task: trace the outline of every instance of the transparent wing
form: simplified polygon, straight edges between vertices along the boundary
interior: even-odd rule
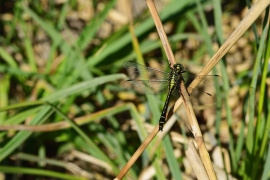
[[[223,79],[221,76],[217,75],[204,75],[196,76],[198,75],[184,73],[182,75],[185,81],[185,85],[188,90],[192,90],[192,93],[191,93],[189,98],[193,105],[198,106],[196,105],[200,105],[213,104],[215,101],[214,95],[216,86],[221,85],[223,81]],[[195,79],[200,79],[201,81],[200,83],[195,89],[190,87],[188,89],[189,84]],[[218,83],[216,84],[215,85],[215,80]],[[173,93],[177,95],[180,93]]]
[[[144,66],[135,62],[131,61],[125,61],[122,66],[127,69],[129,76],[132,79],[122,82],[122,86],[127,89],[131,89],[136,91],[142,94],[164,94],[168,92],[169,81],[170,73],[166,72],[156,69]],[[192,91],[190,98],[189,98],[194,105],[210,104],[214,103],[214,97],[213,93],[216,85],[221,85],[223,81],[222,77],[218,75],[200,75],[200,76],[186,72],[182,74],[183,78],[185,81],[185,86],[188,87],[191,82],[195,79],[201,80],[200,84]],[[179,87],[177,87],[173,94],[176,96],[180,95],[179,91]],[[214,84],[216,80],[217,84]]]
[[[139,93],[144,94],[166,94],[168,91],[168,81],[164,80],[129,80],[122,82],[122,87],[124,87],[126,89],[134,90]]]
[[[158,69],[147,67],[132,61],[126,61],[123,63],[123,67],[127,69],[128,73],[130,78],[134,80],[137,79],[145,80],[148,79],[164,80],[168,80],[170,75],[170,73],[162,71]]]
[[[217,82],[217,85],[221,85],[223,82],[223,78],[221,76],[217,75],[200,75],[200,76],[193,74],[183,73],[182,75],[185,81],[185,85],[188,87],[194,79],[198,79],[202,80],[199,85],[199,86],[203,86],[207,87],[216,86],[215,81]]]
[[[200,105],[213,104],[215,102],[215,98],[213,93],[212,93],[201,91],[200,90],[196,88],[195,90],[194,88],[190,96],[190,101],[191,101],[193,105]],[[189,88],[187,89],[192,89],[190,88]]]

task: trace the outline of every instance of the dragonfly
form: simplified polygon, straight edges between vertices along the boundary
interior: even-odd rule
[[[197,75],[187,73],[183,65],[178,63],[173,65],[173,69],[169,72],[167,72],[157,69],[145,66],[140,64],[133,61],[124,61],[123,66],[127,71],[129,75],[130,79],[122,82],[122,86],[126,89],[133,90],[141,94],[155,94],[153,95],[162,94],[167,94],[166,100],[159,120],[159,130],[162,131],[165,123],[166,123],[166,115],[168,107],[172,94],[179,95],[179,92],[183,96],[180,89],[180,83],[184,81],[185,87],[187,87],[191,83],[193,79],[198,78],[203,81],[199,84],[203,84],[203,86],[215,86],[214,79],[220,84],[222,83],[222,77],[218,75],[205,75],[195,76]],[[214,101],[214,96],[211,94],[203,91],[198,88],[192,90],[192,96],[190,98],[192,103],[199,104],[197,100],[201,97],[203,104],[207,104]],[[190,88],[186,88],[187,89],[187,93]],[[190,96],[191,94],[187,94]]]

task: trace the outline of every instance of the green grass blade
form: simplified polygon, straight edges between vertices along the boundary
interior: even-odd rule
[[[5,112],[1,112],[1,108],[7,106],[9,102],[8,97],[8,93],[10,86],[10,77],[9,75],[5,75],[1,77],[0,78],[0,124],[3,124],[5,119],[7,115],[7,113]]]
[[[97,157],[105,161],[110,164],[113,169],[114,172],[117,172],[118,170],[118,169],[106,154],[97,146],[96,145],[86,134],[86,133],[82,131],[78,125],[64,114],[61,110],[52,104],[48,103],[61,117],[70,123],[72,127],[80,136],[91,148],[92,152],[95,152]]]
[[[0,166],[0,172],[12,174],[26,174],[33,175],[35,177],[39,176],[44,177],[48,177],[60,179],[69,180],[86,180],[86,178],[82,178],[70,175],[65,174],[52,171],[45,170],[41,169],[27,168],[18,167],[6,166]]]
[[[20,146],[32,133],[33,132],[22,131],[20,132],[19,132],[10,140],[5,144],[5,146],[0,149],[0,161],[1,161],[11,154],[14,150]],[[46,106],[42,108],[33,119],[31,122],[32,125],[39,124],[43,123],[51,114],[52,112],[50,107]]]
[[[97,55],[91,56],[87,58],[87,64],[91,67],[93,67],[102,61],[111,54],[115,52],[119,51],[125,46],[130,43],[131,43],[131,39],[130,34],[127,33],[119,38],[118,40],[107,45],[102,51],[102,52]],[[164,10],[160,13],[160,17],[163,22],[165,20],[169,17],[176,13],[181,13],[181,9],[183,11],[186,6],[190,5],[195,2],[193,0],[191,1],[173,1],[163,9]],[[141,37],[140,36],[154,27],[153,19],[150,17],[142,23],[135,29],[135,33],[137,37]]]
[[[34,101],[32,102],[27,102],[19,103],[12,105],[6,106],[2,108],[0,108],[0,112],[2,111],[6,111],[14,109],[27,107],[30,106],[35,106],[45,104],[45,102],[43,101]]]
[[[100,27],[104,21],[107,16],[109,11],[112,9],[116,2],[116,0],[112,0],[107,3],[102,12],[96,15],[89,23],[84,29],[83,32],[81,32],[80,36],[77,42],[77,44],[80,49],[84,49],[88,44],[91,39],[92,41],[92,39],[97,31]]]
[[[269,142],[270,122],[270,104],[268,103],[267,107],[268,111],[267,118],[267,122],[264,134],[262,143],[263,145],[263,146],[267,146],[268,143],[268,151],[263,147],[262,153],[261,154],[265,152],[267,152],[267,154],[264,166],[263,165],[263,169],[262,178],[260,179],[264,180],[269,179],[270,165],[270,146]],[[270,100],[268,97],[268,101]]]
[[[5,62],[6,60],[6,62],[9,66],[14,68],[18,68],[18,66],[16,62],[12,56],[9,56],[11,55],[7,52],[6,51],[6,50],[0,47],[0,57],[2,57]]]
[[[60,37],[62,37],[60,33],[55,29],[53,25],[47,22],[46,22],[33,11],[27,7],[23,6],[23,10],[32,17],[34,21],[38,23],[41,27],[50,37],[55,45],[55,48],[59,46],[59,47],[66,57],[66,61],[64,61],[62,65],[63,65],[62,70],[59,76],[58,82],[56,84],[60,87],[71,84],[77,79],[79,75],[83,74],[85,79],[89,79],[92,77],[90,72],[87,69],[86,65],[83,63],[85,62],[84,58],[80,55],[84,53],[78,50],[80,49],[76,47],[75,46],[75,50],[66,42]],[[71,71],[72,72],[71,79],[67,79],[68,73],[69,75]]]
[[[262,54],[265,47],[265,39],[268,31],[268,27],[265,27],[262,34],[260,41],[260,43],[257,56],[256,55],[256,60],[254,65],[253,72],[252,80],[251,82],[249,94],[249,121],[248,125],[247,144],[246,142],[248,153],[249,151],[252,155],[253,148],[255,148],[256,151],[258,147],[254,147],[254,144],[255,146],[259,145],[257,144],[259,136],[257,133],[254,139],[254,123],[255,105],[255,96],[257,85],[258,78],[261,64]]]
[[[232,129],[232,124],[233,120],[232,111],[229,105],[228,98],[229,100],[229,93],[230,89],[229,78],[227,73],[224,59],[223,59],[220,64],[221,65],[221,69],[223,80],[223,87],[225,98],[224,97],[225,102],[227,118],[228,125],[230,130]],[[234,146],[233,137],[233,133],[231,130],[230,133],[229,148],[230,152],[233,172],[236,171],[237,165],[237,161],[238,163],[241,154],[240,154],[243,147],[244,139],[244,134],[240,135],[237,141],[236,146],[235,148]],[[222,23],[221,18],[222,20],[222,12],[221,3],[219,0],[217,1],[213,1],[214,6],[215,24],[216,33],[219,41],[219,44],[222,44],[224,41],[222,27]],[[216,94],[218,95],[216,96],[221,100],[221,95]],[[216,126],[218,130],[219,128],[218,123]],[[242,124],[242,131],[244,127],[244,124]],[[222,121],[219,117],[218,121]],[[220,103],[221,106],[221,101]]]
[[[17,113],[16,115],[12,116],[7,119],[5,119],[4,124],[5,125],[19,124],[23,122],[23,120],[24,122],[26,118],[31,116],[36,113],[42,108],[40,107],[35,107],[37,108],[33,108]]]
[[[266,79],[268,71],[268,63],[267,59],[269,59],[270,57],[270,51],[265,51],[264,62],[263,70],[262,74],[262,78],[261,81],[262,81],[260,90],[260,94],[264,95],[262,96],[260,96],[258,110],[258,117],[260,117],[260,114],[262,114],[263,108],[266,109],[264,103],[265,94],[266,86]],[[269,123],[270,123],[268,119],[269,117],[269,113],[265,115],[267,120],[265,128],[263,129],[262,144],[260,150],[260,155],[261,159],[263,157],[266,150],[267,144],[270,125]],[[268,31],[266,47],[266,49],[269,49],[270,47],[270,31]],[[269,109],[269,103],[267,108]],[[260,118],[258,118],[259,121]],[[269,111],[268,109],[268,113]]]
[[[24,45],[26,53],[26,57],[29,63],[31,70],[31,72],[37,72],[37,68],[34,52],[31,39],[30,38],[28,33],[26,33],[30,30],[28,30],[26,25],[24,21],[21,21],[20,23],[22,30],[23,28],[24,34]]]
[[[63,6],[60,12],[60,15],[58,21],[57,27],[58,29],[62,29],[63,28],[65,23],[65,19],[67,15],[69,8],[71,0],[66,0],[68,1],[65,1]]]
[[[177,161],[177,160],[174,155],[174,151],[173,146],[169,137],[169,135],[166,135],[164,138],[163,142],[162,140],[162,146],[163,144],[164,151],[166,155],[166,159],[168,163],[170,170],[170,171],[172,174],[173,179],[177,179],[180,180],[182,179],[182,175],[180,169],[179,170],[179,165]]]
[[[79,83],[76,84],[67,88],[64,88],[58,91],[54,92],[54,93],[43,98],[42,100],[47,101],[54,102],[61,99],[69,96],[74,94],[81,93],[86,90],[89,90],[90,88],[94,88],[102,84],[113,81],[116,81],[120,79],[124,79],[127,77],[123,74],[112,74],[114,75],[109,75],[95,78],[90,80]]]

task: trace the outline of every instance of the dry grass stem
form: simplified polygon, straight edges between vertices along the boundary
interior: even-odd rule
[[[194,171],[195,172],[199,172],[195,174],[198,180],[207,180],[209,179],[207,173],[201,160],[196,149],[193,142],[191,141],[188,146],[188,148],[185,152],[186,155],[189,160]]]
[[[57,122],[48,124],[34,125],[1,125],[0,127],[0,131],[10,131],[8,130],[17,131],[22,131],[41,132],[47,132],[60,130],[70,128],[71,126],[71,124],[65,120],[64,120]],[[83,125],[95,120],[96,119],[98,119],[104,115],[102,114],[106,114],[110,112],[114,111],[118,109],[125,108],[133,106],[133,105],[129,103],[125,103],[127,104],[118,105],[111,108],[108,108],[94,113],[79,117],[74,118],[75,123],[78,125]]]
[[[155,137],[159,130],[158,131],[158,127],[157,125],[154,129],[145,140],[136,151],[129,160],[117,176],[116,178],[118,179],[122,179],[131,167],[140,156],[143,152],[153,139]]]
[[[188,118],[190,127],[198,147],[199,153],[205,168],[208,175],[209,179],[214,180],[218,179],[216,177],[216,175],[214,169],[212,165],[210,157],[206,149],[206,147],[203,140],[202,133],[201,131],[196,117],[191,103],[189,99],[189,96],[183,81],[180,85],[181,91],[181,92],[184,104]],[[198,171],[194,171],[197,176],[199,176],[200,173]]]
[[[111,173],[113,173],[113,171],[111,167],[108,163],[97,158],[93,156],[89,155],[85,153],[74,150],[71,153],[72,156],[74,156],[74,158],[77,158],[89,163],[94,164],[103,168],[107,171]]]
[[[168,41],[168,39],[163,27],[163,24],[162,24],[158,14],[157,10],[153,1],[154,0],[146,0],[146,2],[148,6],[150,12],[155,23],[160,39],[161,40],[166,54],[171,68],[173,68],[173,65],[177,63],[176,62],[172,51],[170,45]]]

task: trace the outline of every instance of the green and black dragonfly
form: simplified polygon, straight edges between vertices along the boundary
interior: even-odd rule
[[[160,118],[159,123],[159,129],[161,132],[166,121],[166,115],[170,98],[172,94],[179,94],[180,90],[180,82],[183,80],[186,88],[191,83],[194,78],[199,78],[204,80],[199,84],[203,84],[203,86],[214,86],[214,78],[220,85],[222,82],[222,77],[218,75],[203,75],[197,76],[193,74],[188,74],[184,69],[183,65],[179,64],[175,64],[171,72],[167,72],[157,69],[144,66],[133,61],[125,61],[122,66],[127,69],[130,79],[123,82],[122,85],[125,89],[129,89],[134,90],[142,94],[163,94],[168,93]],[[197,88],[192,91],[192,95],[190,98],[192,103],[198,104],[202,103],[203,104],[208,104],[214,102],[214,97],[209,93],[200,90]],[[202,102],[198,102],[199,97]]]

